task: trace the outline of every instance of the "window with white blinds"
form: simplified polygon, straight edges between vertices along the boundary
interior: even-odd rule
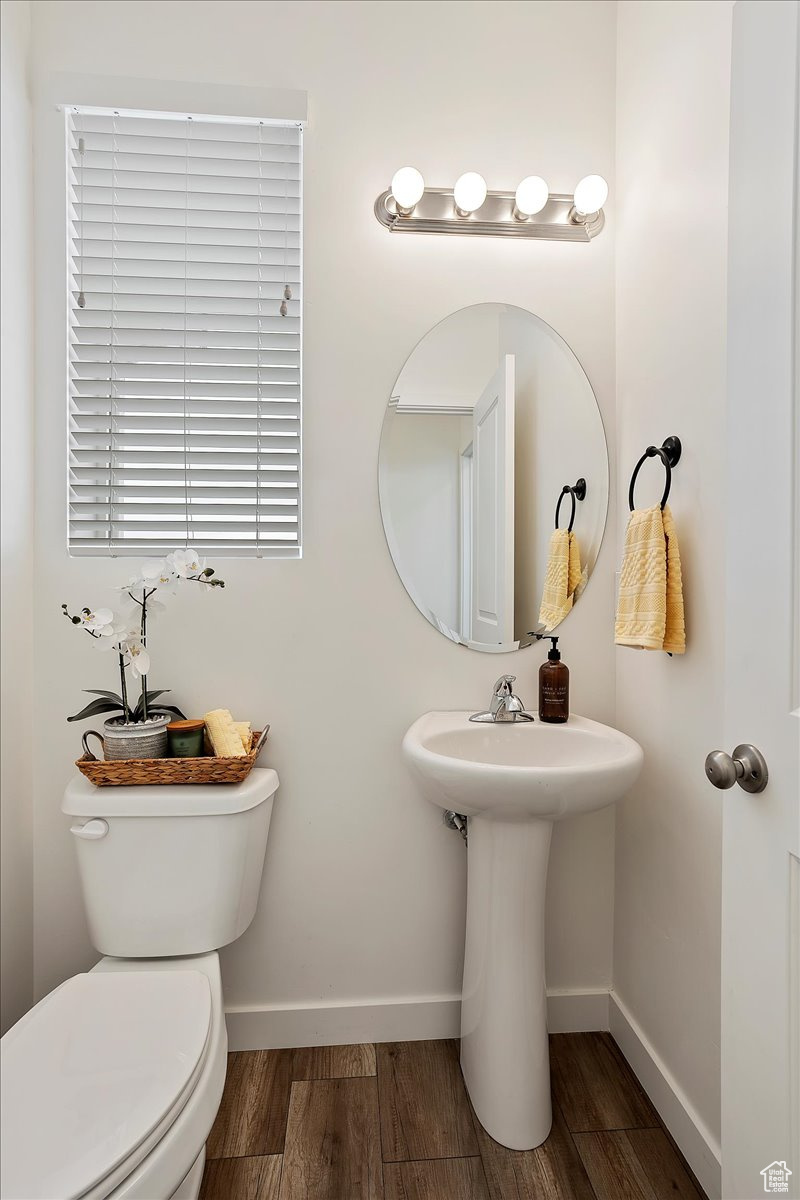
[[[301,375],[301,233],[302,129],[296,124],[71,109],[67,114],[70,272],[69,548],[73,554],[148,556],[182,544],[220,556],[300,557]]]

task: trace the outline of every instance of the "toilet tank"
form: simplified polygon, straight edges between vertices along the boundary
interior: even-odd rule
[[[274,797],[280,783],[275,770],[254,768],[243,783],[235,785],[199,785],[97,788],[81,775],[74,778],[66,789],[61,811],[69,814],[92,943],[102,954],[125,958],[195,955],[219,948],[241,936],[255,914]]]

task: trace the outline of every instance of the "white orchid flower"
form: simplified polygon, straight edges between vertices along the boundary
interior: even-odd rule
[[[97,648],[103,652],[113,650],[118,653],[124,653],[124,648],[122,642],[128,626],[128,622],[122,617],[118,617],[115,615],[113,623],[106,634],[96,641]]]
[[[100,608],[95,611],[85,610],[81,613],[82,626],[97,637],[106,638],[113,636],[114,630],[115,616],[112,610],[107,608]]]
[[[169,578],[170,573],[166,559],[148,560],[143,563],[140,573],[142,580],[148,583],[153,582],[157,584]]]
[[[156,578],[147,580],[145,586],[149,592],[154,588],[166,594],[175,594],[176,590],[176,580],[174,574],[165,566]]]
[[[121,600],[123,604],[127,605],[131,603],[134,596],[141,595],[146,585],[142,579],[138,576],[133,576],[127,584],[119,585],[114,589],[121,593]]]
[[[175,593],[175,578],[166,560],[147,560],[137,575],[131,577],[128,583],[122,586],[123,593],[131,594],[137,598],[145,592],[150,593],[157,589],[169,593]],[[148,601],[148,609],[152,602]]]
[[[178,549],[167,556],[166,562],[169,568],[177,578],[184,579],[201,574],[205,567],[205,560],[200,558],[195,551],[188,549]]]
[[[124,642],[124,655],[131,667],[134,677],[140,678],[148,674],[150,666],[150,657],[137,632],[129,634]]]

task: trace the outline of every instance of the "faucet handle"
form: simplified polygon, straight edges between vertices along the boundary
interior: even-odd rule
[[[517,678],[513,675],[504,674],[495,683],[489,710],[471,715],[469,720],[475,722],[498,722],[533,721],[533,716],[525,711],[524,703],[514,694],[512,686]]]

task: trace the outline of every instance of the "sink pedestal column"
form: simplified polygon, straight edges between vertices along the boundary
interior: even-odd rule
[[[548,1136],[552,1122],[544,965],[544,924],[545,890],[552,821],[534,819],[515,822],[469,817],[466,941],[461,1024],[461,1065],[469,1094],[480,1123],[495,1140],[514,1150],[528,1150],[542,1143]]]

